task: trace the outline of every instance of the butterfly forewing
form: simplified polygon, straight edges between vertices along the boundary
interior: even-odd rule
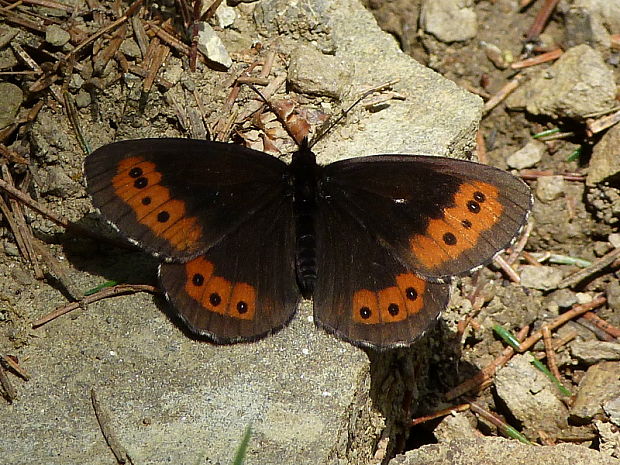
[[[94,151],[85,161],[85,172],[88,190],[95,206],[124,235],[151,253],[170,258],[185,259],[196,257],[267,205],[282,198],[287,185],[282,181],[287,164],[267,154],[231,144],[183,139],[143,139],[113,143]]]
[[[435,157],[398,155],[379,155],[342,161],[327,165],[320,189],[321,195],[348,211],[362,227],[375,237],[376,241],[395,255],[399,261],[423,277],[432,280],[446,281],[451,276],[462,274],[489,262],[496,253],[509,245],[526,221],[531,205],[531,194],[527,185],[507,172],[488,166],[465,161]]]

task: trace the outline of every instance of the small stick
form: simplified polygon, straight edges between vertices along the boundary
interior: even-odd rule
[[[518,75],[506,84],[492,97],[484,104],[483,109],[483,115],[485,115],[505,99],[519,86],[521,82],[524,78],[522,75]]]
[[[608,301],[604,296],[598,296],[590,302],[585,304],[575,304],[570,310],[559,316],[547,325],[550,330],[558,327],[570,320],[604,304]],[[529,349],[543,337],[541,331],[537,331],[519,345],[518,350],[521,353]]]
[[[592,312],[587,312],[581,317],[590,321],[598,327],[610,335],[615,338],[620,338],[620,329],[612,325],[608,322],[604,320],[594,313]]]
[[[613,263],[616,259],[620,258],[620,248],[617,248],[606,254],[595,262],[590,266],[574,273],[563,280],[559,283],[558,288],[562,289],[563,288],[571,287],[576,285],[585,279],[600,271]]]
[[[554,176],[559,175],[551,170],[523,170],[519,173],[519,177],[525,180],[535,180],[542,177],[550,176]],[[564,180],[570,181],[583,182],[585,181],[585,176],[579,173],[562,173],[558,176],[562,176]]]
[[[552,61],[558,58],[563,54],[563,50],[560,47],[551,51],[538,55],[534,57],[512,63],[511,66],[512,69],[521,69]]]
[[[103,299],[120,295],[141,292],[160,293],[159,289],[151,285],[142,285],[123,284],[103,289],[94,294],[86,296],[79,302],[72,302],[60,307],[44,316],[38,319],[32,323],[32,328],[37,328],[62,315],[63,315],[83,306]]]
[[[561,379],[561,375],[557,366],[556,358],[552,340],[551,331],[547,325],[543,325],[541,328],[541,331],[547,359],[547,365],[552,374],[559,380]]]
[[[133,463],[130,457],[113,432],[108,414],[103,409],[98,399],[97,394],[94,388],[91,388],[90,395],[91,393],[91,400],[95,414],[103,436],[119,464]]]
[[[476,132],[476,154],[479,162],[483,164],[488,164],[488,160],[486,146],[485,139],[484,135],[480,129]]]
[[[620,110],[613,113],[602,117],[598,119],[591,119],[587,120],[586,125],[589,137],[608,128],[614,125],[620,121]]]
[[[4,367],[0,365],[0,384],[3,388],[6,400],[11,404],[17,397],[17,392],[13,386],[10,380],[6,374]]]
[[[14,361],[12,357],[7,356],[0,354],[0,365],[5,365],[5,367],[13,370],[26,381],[30,380],[31,375],[16,362]]]
[[[533,222],[529,221],[526,226],[520,238],[517,243],[513,246],[511,251],[506,261],[510,265],[516,262],[519,256],[523,251],[526,245],[534,226]]]
[[[512,282],[519,283],[521,282],[520,277],[516,272],[504,259],[501,255],[497,255],[493,260],[496,265],[500,267],[509,278]]]
[[[544,4],[538,12],[534,21],[532,25],[526,34],[525,41],[530,42],[537,38],[543,30],[547,23],[551,15],[559,0],[545,0]]]
[[[616,338],[610,335],[598,326],[593,321],[586,319],[580,316],[575,322],[592,332],[599,340],[607,342],[616,342]]]
[[[470,404],[461,404],[437,411],[431,414],[413,419],[409,423],[409,427],[411,427],[442,417],[446,416],[451,415],[457,412],[462,412],[470,409]]]

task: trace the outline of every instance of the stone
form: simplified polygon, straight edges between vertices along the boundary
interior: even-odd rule
[[[521,279],[521,285],[528,288],[544,290],[552,290],[557,288],[563,277],[562,271],[558,268],[546,266],[524,265],[521,269],[520,275]]]
[[[603,362],[590,366],[579,384],[577,393],[570,411],[570,419],[577,424],[584,424],[590,421],[595,415],[603,413],[603,405],[608,401],[617,398],[620,394],[620,363],[615,361]]]
[[[198,43],[197,47],[200,52],[204,54],[207,59],[216,65],[227,69],[232,66],[232,60],[229,55],[224,44],[218,35],[208,23],[204,22],[200,22],[197,27]]]
[[[539,370],[531,364],[532,354],[516,355],[508,364],[498,371],[495,384],[497,393],[515,418],[521,422],[526,432],[536,437],[537,431],[541,429],[547,432],[559,432],[568,426],[567,422],[568,410],[559,398],[557,387]]]
[[[410,451],[403,455],[399,455],[390,461],[388,465],[506,465],[539,464],[568,465],[620,465],[620,460],[608,456],[598,451],[579,445],[562,443],[552,446],[527,445],[518,441],[497,437],[484,437],[475,439],[458,439],[446,443],[426,445]]]
[[[347,68],[343,64],[338,58],[332,55],[326,55],[322,53],[314,47],[310,46],[300,46],[291,54],[288,72],[288,81],[292,88],[299,92],[313,95],[326,96],[340,100],[343,93],[343,84],[348,82],[350,78]]]
[[[612,71],[605,63],[600,53],[587,45],[579,45],[568,50],[550,67],[539,72],[533,78],[518,89],[507,99],[507,106],[518,108],[524,107],[528,112],[534,115],[544,115],[555,119],[566,118],[582,121],[591,114],[609,111],[615,106],[616,85]]]
[[[54,46],[60,47],[68,43],[71,37],[68,32],[58,25],[54,24],[47,26],[45,33],[45,41]]]
[[[433,35],[440,41],[445,42],[465,41],[474,38],[477,34],[477,17],[473,7],[473,1],[469,0],[427,0],[423,3],[420,18],[420,24],[425,31]]]
[[[0,129],[6,127],[15,122],[16,117],[23,100],[23,93],[20,87],[8,82],[0,82],[0,102],[3,102],[0,106]]]
[[[620,343],[594,340],[589,340],[587,341],[575,341],[570,344],[571,352],[574,358],[585,364],[590,365],[606,360],[620,360]]]
[[[519,169],[529,168],[534,166],[541,161],[543,155],[546,150],[546,146],[544,143],[534,140],[532,140],[523,147],[508,157],[506,160],[508,166],[515,169]]]
[[[559,175],[555,175],[553,176],[543,176],[537,179],[535,194],[538,199],[544,202],[550,202],[563,196],[566,188],[564,177]]]
[[[613,423],[617,426],[620,426],[620,396],[614,398],[609,400],[603,404],[603,409],[610,420]]]
[[[593,186],[608,179],[620,174],[620,154],[617,149],[620,145],[620,125],[617,124],[609,129],[598,142],[594,147],[589,163],[588,171],[586,181],[586,186]]]

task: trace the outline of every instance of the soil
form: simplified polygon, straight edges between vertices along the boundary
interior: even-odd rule
[[[488,319],[513,330],[529,324],[536,328],[586,296],[617,294],[618,262],[587,279],[566,289],[552,288],[541,290],[509,285],[500,278],[500,271],[492,267],[471,278],[464,278],[457,288],[456,302],[460,303],[454,314],[462,313],[473,295],[482,295],[484,305],[464,338],[439,347],[430,367],[431,381],[417,401],[418,409],[407,414],[416,417],[447,407],[442,394],[476,372],[504,350],[504,345],[489,332],[481,329]],[[516,13],[512,0],[481,1],[473,5],[479,19],[476,39],[446,44],[427,34],[418,33],[420,2],[408,0],[366,2],[382,28],[395,36],[404,51],[462,87],[485,96],[495,95],[516,73],[512,68],[498,69],[488,58],[481,42],[492,43],[516,59],[525,55],[523,36],[533,22],[542,1]],[[3,139],[16,156],[31,150],[34,164],[44,169],[29,171],[14,161],[3,165],[21,184],[36,181],[37,188],[29,190],[39,196],[53,195],[58,199],[54,211],[86,226],[99,224],[87,198],[76,196],[81,174],[70,156],[61,152],[51,161],[48,156],[50,139],[59,147],[69,147],[71,143],[61,140],[74,132],[66,119],[52,118],[60,110],[52,99],[41,100],[31,93],[24,106],[33,107],[40,100],[44,105],[34,120],[20,126],[20,131]],[[607,211],[612,205],[587,201],[592,195],[581,177],[566,181],[563,195],[550,201],[536,203],[532,214],[533,226],[525,251],[533,256],[549,252],[593,262],[614,249],[608,236],[617,231],[617,217]],[[501,104],[486,115],[479,126],[485,142],[486,163],[507,169],[506,159],[543,130],[559,127],[562,132],[572,132],[565,138],[547,141],[542,159],[535,167],[537,171],[554,174],[571,173],[584,174],[594,146],[601,136],[587,137],[583,121],[550,119],[520,111],[511,111]],[[183,95],[175,102],[161,102],[146,108],[156,108],[158,119],[145,114],[138,98],[127,100],[118,95],[101,96],[96,87],[105,88],[120,76],[112,72],[90,82],[92,94],[79,90],[83,108],[91,110],[92,119],[82,124],[94,124],[101,113],[116,122],[128,121],[146,137],[167,137],[186,132],[197,138],[208,132],[189,115],[183,113]],[[21,310],[24,297],[14,288],[36,285],[35,273],[25,260],[19,259],[15,239],[6,223],[0,221],[0,235],[3,252],[0,256],[3,284],[0,288],[0,327],[1,351],[9,354],[35,337],[29,325],[36,315],[45,314],[44,308],[63,303],[51,293],[37,292],[36,297],[40,303],[42,293],[52,297],[37,308]],[[38,216],[30,222],[52,255],[67,254],[76,268],[90,271],[101,265],[94,265],[90,259],[92,243],[65,239],[62,227]],[[536,440],[542,441],[535,429],[536,421],[525,425],[498,395],[496,390],[485,390],[476,401],[508,419]],[[402,442],[396,453],[438,440],[433,430],[439,420],[417,426],[401,435]],[[571,359],[565,351],[559,361],[562,381],[574,393],[589,366]],[[568,422],[568,412],[563,412],[565,422],[553,432],[556,441],[572,437],[596,437],[596,429],[589,421],[578,425]],[[563,44],[565,32],[561,14],[555,14],[546,28],[543,39],[545,48]],[[606,304],[596,314],[613,326],[620,327],[620,308]],[[213,108],[222,106],[229,90],[222,84],[220,94],[208,96]],[[96,146],[109,142],[110,134],[89,132],[90,142]],[[620,76],[615,51],[609,51],[605,58],[616,77]],[[486,433],[497,432],[495,424],[477,419],[476,427]],[[200,94],[202,83],[189,80],[185,85],[186,93]],[[110,262],[125,251],[101,250],[97,253]],[[579,269],[571,264],[552,265],[567,276]],[[57,287],[71,295],[71,286],[55,273]],[[137,93],[141,84],[129,83],[118,92]],[[259,140],[254,129],[241,135],[247,141]],[[588,330],[581,327],[576,330],[586,339],[595,338]],[[208,126],[216,126],[218,114],[207,115]],[[180,129],[176,122],[180,114],[186,119],[187,125]],[[576,147],[581,147],[580,157],[569,160]],[[128,101],[129,107],[117,108],[117,101]],[[115,138],[123,139],[122,125]],[[52,163],[62,170],[47,170]],[[538,180],[530,181],[535,190]],[[256,124],[268,127],[272,122]],[[562,298],[570,304],[558,304]],[[167,73],[175,73],[173,65]],[[106,109],[100,113],[97,105]]]

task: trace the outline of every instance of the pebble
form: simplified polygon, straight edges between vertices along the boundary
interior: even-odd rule
[[[45,35],[45,40],[49,43],[54,46],[60,47],[64,45],[69,41],[71,37],[69,33],[58,25],[52,24],[46,28]]]
[[[590,365],[603,361],[620,360],[620,343],[594,340],[588,341],[576,341],[570,344],[572,355],[581,362]]]
[[[596,415],[602,413],[602,405],[607,401],[617,397],[620,390],[620,379],[617,374],[620,373],[620,362],[602,362],[597,364],[590,366],[579,384],[578,391],[570,410],[570,416],[573,421],[577,423],[584,423],[588,422]]]
[[[532,140],[523,147],[508,157],[506,161],[509,167],[516,169],[520,169],[529,168],[534,166],[541,161],[543,153],[546,151],[546,146],[544,143],[534,140]]]
[[[341,99],[343,92],[343,83],[348,83],[350,78],[349,72],[339,60],[336,56],[324,54],[312,46],[300,46],[291,54],[288,72],[288,81],[292,88],[300,92],[313,95],[327,96],[332,98]]]
[[[555,119],[568,118],[581,121],[591,114],[605,112],[611,110],[615,104],[616,87],[613,72],[605,63],[600,53],[587,45],[579,45],[568,50],[550,67],[539,72],[537,76],[525,84],[513,94],[513,99],[521,98],[526,109],[530,113],[536,115],[545,115]]]
[[[423,29],[434,36],[440,41],[445,42],[465,41],[474,38],[477,34],[478,27],[476,14],[473,8],[473,2],[469,0],[426,0],[422,6],[420,17],[420,23]]]
[[[557,199],[563,196],[566,187],[564,177],[559,175],[555,176],[543,176],[538,179],[536,185],[536,195],[538,199],[544,202],[549,202]]]
[[[594,147],[589,163],[588,172],[586,179],[586,185],[591,187],[620,173],[620,157],[618,153],[618,148],[620,145],[620,125],[615,125],[607,131]]]
[[[527,288],[546,290],[556,289],[563,278],[563,274],[561,270],[557,268],[546,266],[526,265],[522,266],[520,275],[521,279],[521,285]]]
[[[198,50],[206,56],[208,60],[218,65],[227,69],[232,66],[232,61],[221,39],[220,38],[210,25],[205,22],[200,22],[197,27],[198,33]]]
[[[608,401],[603,404],[603,409],[610,419],[610,421],[616,425],[616,426],[620,426],[620,395]]]
[[[0,129],[4,128],[13,123],[23,101],[23,93],[20,87],[8,82],[0,82],[0,102],[3,102],[0,106]]]

